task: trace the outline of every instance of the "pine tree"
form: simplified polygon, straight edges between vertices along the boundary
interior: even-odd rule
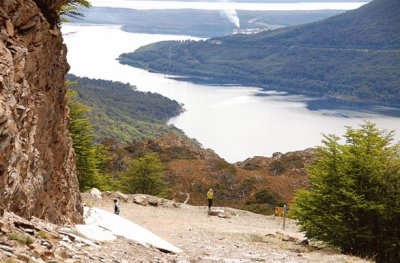
[[[68,98],[68,102],[67,104],[70,110],[70,116],[69,131],[72,138],[74,148],[76,155],[76,166],[81,190],[86,190],[95,186],[95,178],[99,173],[96,147],[93,141],[95,135],[91,124],[85,114],[90,108],[84,105],[75,99],[77,92],[70,89],[67,92]]]
[[[130,164],[128,170],[124,173],[123,177],[123,181],[124,187],[126,192],[131,193],[138,193],[162,196],[165,194],[166,188],[164,177],[164,166],[161,162],[159,157],[154,153],[148,153],[140,158],[133,160]]]
[[[300,190],[295,197],[292,216],[298,220],[302,231],[306,232],[306,237],[324,241],[334,246],[341,248],[343,252],[360,256],[375,257],[378,262],[397,262],[400,258],[400,153],[399,145],[392,145],[393,132],[380,131],[373,123],[366,123],[359,129],[348,128],[344,138],[347,142],[340,145],[340,138],[333,135],[325,136],[323,142],[324,146],[317,149],[315,162],[308,168],[311,182],[311,190]]]

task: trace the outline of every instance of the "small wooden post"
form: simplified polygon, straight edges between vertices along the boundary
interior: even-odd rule
[[[285,203],[282,210],[284,211],[282,211],[283,213],[283,230],[285,230],[285,223],[286,215],[287,207]]]

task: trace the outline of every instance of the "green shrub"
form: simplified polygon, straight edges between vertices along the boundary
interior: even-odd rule
[[[399,262],[400,250],[400,145],[391,145],[393,134],[378,130],[374,124],[366,123],[359,129],[348,128],[344,137],[346,144],[339,144],[340,138],[333,135],[325,136],[323,147],[319,147],[316,152],[317,157],[314,163],[308,168],[311,182],[311,190],[303,190],[297,193],[292,208],[292,215],[299,221],[302,231],[306,232],[307,237],[321,240],[339,248],[344,252],[364,257],[375,257],[377,262],[393,263]]]
[[[268,204],[274,206],[283,206],[283,205],[285,202],[281,196],[277,193],[269,189],[264,189],[260,190],[257,190],[255,194],[256,202],[256,203],[261,204]]]
[[[41,230],[37,233],[40,238],[44,239],[48,239],[49,237],[49,236],[48,232]]]
[[[15,232],[13,232],[9,234],[8,237],[10,240],[14,240],[22,244],[24,244],[28,245],[33,243],[33,239],[30,236],[23,234]]]
[[[164,165],[162,164],[158,155],[154,153],[148,153],[140,158],[136,159],[131,162],[129,167],[127,171],[122,175],[122,179],[126,193],[137,193],[154,195],[159,196],[164,196],[167,191],[166,183],[165,182]]]

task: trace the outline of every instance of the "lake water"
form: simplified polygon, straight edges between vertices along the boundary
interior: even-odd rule
[[[130,33],[122,31],[119,26],[95,26],[71,24],[64,24],[62,29],[65,41],[68,47],[68,60],[71,66],[70,73],[80,76],[130,83],[137,86],[137,90],[156,92],[184,104],[186,111],[169,121],[182,130],[190,137],[195,138],[205,147],[213,149],[216,153],[230,162],[242,160],[256,155],[269,156],[275,152],[286,152],[296,150],[301,150],[321,144],[322,133],[342,135],[345,130],[345,126],[356,126],[367,120],[377,123],[379,127],[392,130],[400,128],[400,118],[384,116],[364,110],[338,109],[327,107],[323,110],[309,110],[306,102],[315,100],[307,97],[288,95],[277,92],[262,92],[258,89],[253,87],[235,87],[199,85],[187,82],[169,79],[166,75],[153,73],[119,64],[116,59],[121,53],[130,52],[143,45],[163,40],[174,40],[195,39],[188,36],[161,35]],[[400,139],[400,132],[396,131],[396,140]]]

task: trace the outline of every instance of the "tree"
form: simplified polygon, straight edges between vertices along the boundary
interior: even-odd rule
[[[62,17],[61,21],[64,22],[69,22],[69,21],[66,17],[78,18],[83,16],[83,14],[78,11],[80,6],[87,8],[91,7],[91,5],[89,1],[85,0],[69,0],[68,3],[62,6],[60,12],[60,16]]]
[[[375,257],[378,262],[398,262],[400,255],[400,151],[399,145],[392,145],[393,132],[380,131],[374,124],[366,122],[359,130],[348,127],[344,138],[347,142],[340,144],[339,137],[332,135],[324,136],[323,145],[316,150],[316,161],[308,168],[311,184],[311,190],[300,190],[296,195],[291,213],[294,218],[298,220],[302,231],[305,231],[307,237],[324,241],[341,249],[346,253],[369,257]]]
[[[96,147],[93,141],[95,135],[91,124],[85,114],[90,108],[84,105],[75,99],[77,92],[70,89],[67,92],[68,100],[67,104],[70,110],[70,114],[69,131],[72,138],[73,145],[76,155],[76,165],[80,187],[81,190],[86,190],[95,186],[95,178],[99,173]]]
[[[80,188],[81,192],[95,187],[102,191],[110,191],[115,189],[115,181],[110,174],[105,172],[104,166],[111,158],[108,149],[105,145],[95,143],[94,139],[96,135],[93,127],[86,115],[86,113],[91,109],[80,102],[76,98],[78,94],[76,90],[68,89],[67,94],[68,99],[67,104],[70,110],[69,114],[70,118],[69,127],[69,132],[71,136],[74,150],[76,155],[76,166]],[[68,85],[75,84],[72,82],[67,82]]]
[[[123,175],[123,180],[125,191],[129,193],[138,193],[154,195],[161,196],[165,194],[166,188],[164,177],[164,166],[161,162],[159,157],[154,153],[147,153],[147,154],[139,158],[132,161],[127,171]]]

